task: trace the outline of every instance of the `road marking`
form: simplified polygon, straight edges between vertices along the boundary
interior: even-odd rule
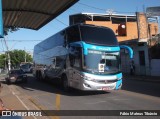
[[[34,99],[30,97],[30,99],[29,100],[41,110],[46,114],[46,115],[51,116],[52,119],[60,119],[60,117],[58,116],[54,116],[48,115],[48,113],[42,110],[47,110],[46,109],[44,106],[37,104],[35,100]],[[60,110],[60,94],[56,94],[56,110]]]
[[[60,94],[56,94],[56,110],[60,110]],[[60,119],[60,117],[59,116],[55,116],[51,119]]]
[[[46,113],[45,114],[49,116],[53,119],[60,119],[60,117],[58,116],[53,116],[46,114],[48,113],[42,110],[46,110],[46,108],[44,106],[40,105],[31,97],[29,98],[30,102],[31,102],[38,108],[42,111]],[[29,109],[25,104],[20,98],[18,95],[19,93],[11,89],[13,87],[9,88],[13,95],[17,96],[16,97],[22,104],[28,111]],[[54,107],[55,105],[55,110],[60,110],[60,94],[56,94],[56,99],[55,104]],[[40,95],[35,95],[34,97],[40,96],[43,95],[50,95],[48,94],[42,94]],[[37,118],[33,116],[34,119],[38,119]]]
[[[19,97],[18,94],[17,96],[15,92],[11,90],[12,94],[16,96],[16,97],[27,110],[29,110],[29,109]],[[35,119],[38,119],[34,116],[31,116]]]
[[[39,104],[31,97],[29,99],[37,108],[38,106],[38,110],[39,109],[48,116],[49,116],[47,112],[44,110],[47,110],[45,107]]]
[[[56,94],[56,110],[60,110],[60,94]]]

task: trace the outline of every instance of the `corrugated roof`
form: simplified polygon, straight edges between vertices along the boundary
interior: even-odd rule
[[[16,27],[33,29],[37,30],[49,22],[67,9],[79,0],[2,0],[3,17],[4,27],[12,27],[12,26]]]

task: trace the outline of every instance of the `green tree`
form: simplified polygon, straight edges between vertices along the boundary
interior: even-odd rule
[[[8,35],[8,32],[12,32],[11,33],[20,29],[17,27],[11,26],[13,27],[8,27],[4,28],[4,35]]]
[[[14,51],[9,51],[11,61],[11,65],[12,69],[14,66],[14,68],[19,67],[19,66],[21,62],[25,62],[25,55],[26,57],[26,62],[32,62],[32,58],[31,55],[23,50],[12,50]],[[5,67],[5,57],[7,60],[6,59],[7,68],[8,66],[8,56],[7,59],[6,56],[8,55],[3,54],[5,55],[0,55],[0,67],[3,68]]]
[[[6,55],[5,54],[1,54],[0,57],[0,68],[5,68],[6,60]]]

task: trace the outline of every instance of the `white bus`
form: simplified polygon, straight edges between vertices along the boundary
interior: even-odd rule
[[[64,90],[68,90],[70,87],[82,90],[117,90],[121,88],[122,84],[122,74],[120,66],[120,47],[113,31],[109,28],[91,25],[83,24],[75,24],[77,25],[70,26],[45,40],[41,42],[34,47],[34,53],[33,57],[34,67],[34,73],[35,77],[39,80],[44,80],[49,79],[53,80],[58,79],[61,81]],[[122,48],[127,48],[130,54],[131,59],[133,55],[132,49],[127,46],[123,46]]]

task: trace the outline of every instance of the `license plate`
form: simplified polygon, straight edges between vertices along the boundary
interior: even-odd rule
[[[104,87],[101,89],[105,91],[106,90],[111,90],[111,88],[109,87]]]

